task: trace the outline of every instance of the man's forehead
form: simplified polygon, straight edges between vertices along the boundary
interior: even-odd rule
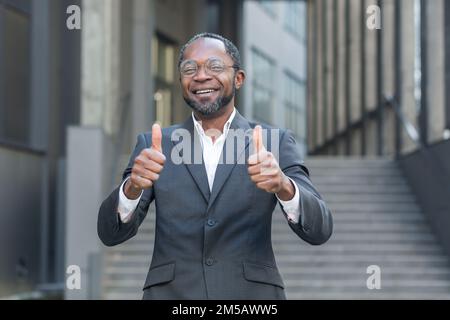
[[[202,60],[213,56],[218,57],[224,57],[228,56],[224,43],[221,40],[212,38],[199,38],[190,44],[186,49],[184,53],[184,59]]]

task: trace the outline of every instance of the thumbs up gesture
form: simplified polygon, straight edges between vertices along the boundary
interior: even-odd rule
[[[136,199],[141,195],[142,190],[147,189],[152,187],[155,181],[159,179],[159,174],[162,170],[166,159],[162,151],[161,140],[162,142],[162,134],[160,124],[154,124],[152,127],[152,144],[151,148],[146,148],[141,151],[139,155],[135,158],[131,173],[131,177],[124,186],[124,192],[128,199]]]
[[[258,188],[270,193],[275,193],[280,199],[285,201],[290,200],[295,196],[295,189],[288,177],[283,172],[280,168],[275,156],[270,152],[265,149],[263,142],[261,126],[257,125],[253,131],[253,138],[254,152],[248,159],[248,172],[251,180],[255,183]]]

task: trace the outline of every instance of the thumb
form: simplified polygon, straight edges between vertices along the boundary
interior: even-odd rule
[[[256,154],[263,150],[264,149],[262,133],[262,128],[260,125],[256,125],[253,131],[254,154],[255,153]]]
[[[161,142],[162,140],[162,134],[160,125],[158,123],[154,123],[152,127],[152,148],[160,152],[162,152]]]

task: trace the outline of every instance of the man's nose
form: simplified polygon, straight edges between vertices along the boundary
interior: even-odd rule
[[[206,71],[206,69],[204,65],[200,66],[199,65],[197,72],[194,76],[193,79],[197,81],[203,81],[211,79],[211,77]]]

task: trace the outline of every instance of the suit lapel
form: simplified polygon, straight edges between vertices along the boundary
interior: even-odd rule
[[[241,132],[244,133],[251,128],[247,120],[238,113],[237,109],[235,116],[230,126],[230,130],[228,134],[222,150],[221,160],[219,163],[216,170],[212,191],[209,199],[208,206],[208,211],[209,211],[225,183],[241,157],[245,155],[245,151],[248,147],[250,142],[251,135],[249,135],[250,139],[245,139],[245,143],[240,144],[241,148],[236,147],[234,140],[235,135],[233,134],[233,130],[241,129]],[[235,146],[231,149],[233,149],[235,155],[233,155],[235,161],[227,164],[226,157],[227,159],[226,150],[227,146]],[[246,159],[242,160],[246,162]]]
[[[190,144],[186,144],[180,143],[181,141],[177,139],[172,141],[178,151],[178,153],[186,166],[189,172],[203,196],[207,204],[210,198],[210,193],[208,181],[203,159],[201,144],[197,133],[193,125],[193,121],[190,116],[181,127],[181,129],[185,129],[179,133],[184,137],[181,139],[190,139]],[[190,156],[182,153],[186,152],[185,148],[190,148]],[[180,145],[184,145],[182,149]]]

